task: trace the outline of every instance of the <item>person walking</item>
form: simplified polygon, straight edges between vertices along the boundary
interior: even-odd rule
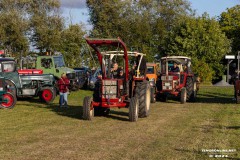
[[[60,96],[59,103],[60,107],[64,107],[68,108],[68,99],[69,89],[68,89],[70,82],[65,73],[63,73],[62,72],[61,77],[58,81],[59,94]]]

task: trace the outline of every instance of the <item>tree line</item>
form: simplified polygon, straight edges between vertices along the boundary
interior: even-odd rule
[[[206,13],[197,17],[195,11],[191,9],[190,1],[186,0],[126,0],[122,1],[116,0],[86,0],[87,7],[89,11],[89,23],[93,26],[88,35],[91,37],[108,38],[121,37],[131,51],[138,51],[146,53],[148,61],[153,61],[156,54],[160,56],[171,55],[179,55],[191,57],[194,71],[199,74],[203,81],[211,81],[217,78],[223,74],[226,68],[223,64],[224,55],[229,54],[236,54],[240,47],[238,43],[240,40],[238,33],[240,30],[240,6],[238,5],[228,9],[218,17],[212,18]],[[91,59],[86,47],[83,37],[87,32],[83,24],[71,25],[66,26],[64,19],[61,15],[59,0],[44,0],[40,1],[34,0],[0,0],[0,19],[1,23],[0,28],[0,47],[16,53],[23,51],[28,54],[29,46],[35,46],[40,52],[53,51],[59,51],[64,54],[66,60],[70,67],[77,66],[87,62]]]

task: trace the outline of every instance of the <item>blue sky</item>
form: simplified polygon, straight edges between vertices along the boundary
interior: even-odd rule
[[[192,8],[196,10],[197,14],[197,15],[201,15],[205,12],[207,12],[211,17],[220,16],[221,13],[225,11],[226,11],[227,8],[230,8],[238,4],[240,4],[240,0],[189,0],[191,3]]]
[[[196,10],[197,15],[201,16],[204,12],[207,12],[210,16],[211,17],[215,17],[219,16],[222,12],[226,11],[227,8],[230,8],[238,4],[240,4],[240,0],[189,0],[191,4],[192,8],[192,9]],[[87,17],[88,12],[86,7],[85,0],[61,0],[62,3],[63,15],[66,19],[68,24],[69,23],[71,22],[74,24],[79,23],[81,22],[85,24],[88,29],[89,27],[89,26],[87,22],[88,16]]]

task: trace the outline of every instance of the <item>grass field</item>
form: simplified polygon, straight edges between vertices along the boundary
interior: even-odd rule
[[[14,109],[10,110],[0,110],[0,126],[1,130],[0,135],[0,159],[12,159],[16,160],[21,159],[27,160],[40,159],[140,159],[167,159],[214,159],[210,156],[229,156],[225,158],[218,159],[240,159],[240,105],[235,104],[233,100],[233,87],[201,87],[198,96],[197,102],[193,103],[180,104],[178,101],[170,100],[166,103],[160,102],[151,105],[151,112],[149,117],[141,119],[138,122],[134,123],[128,121],[128,109],[114,109],[108,117],[94,117],[94,121],[82,121],[82,103],[84,96],[91,95],[91,91],[80,91],[72,93],[69,98],[70,109],[58,108],[58,96],[52,105],[41,104],[37,99],[23,99],[18,101]],[[228,150],[228,153],[219,153],[206,152],[211,149],[216,150]]]

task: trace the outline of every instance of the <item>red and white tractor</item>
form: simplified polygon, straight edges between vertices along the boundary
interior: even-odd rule
[[[139,71],[139,67],[134,71],[130,71],[129,58],[135,55],[135,52],[128,52],[126,46],[123,41],[119,38],[115,39],[102,39],[86,38],[87,43],[92,47],[97,55],[101,68],[101,75],[97,76],[99,77],[95,85],[93,97],[88,96],[84,98],[83,107],[83,120],[92,120],[94,115],[105,114],[109,114],[110,108],[116,107],[121,108],[129,107],[129,120],[133,122],[138,120],[138,117],[142,118],[149,116],[150,102],[150,88],[149,83],[146,79],[146,76],[141,76]],[[111,68],[114,62],[118,62],[122,72],[122,76],[114,79],[111,72]],[[145,54],[139,53],[137,54],[141,56],[139,63],[141,63],[142,58]],[[117,50],[112,51],[113,48]]]

